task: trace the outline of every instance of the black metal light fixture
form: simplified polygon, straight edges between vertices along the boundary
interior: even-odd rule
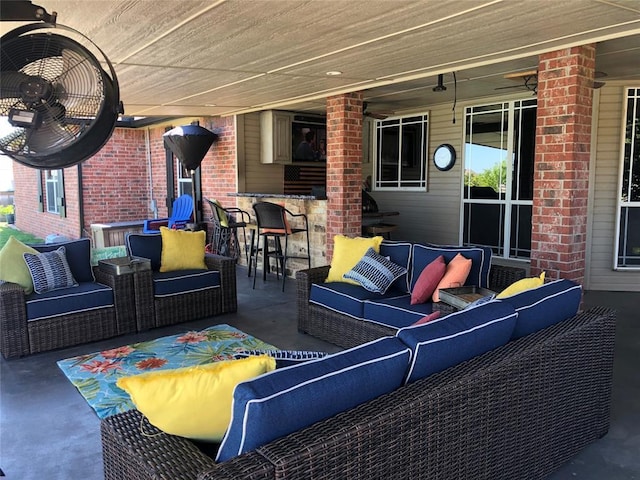
[[[217,134],[203,127],[193,124],[188,125],[176,127],[163,134],[164,145],[173,153],[190,172],[192,181],[194,187],[193,204],[194,202],[193,211],[197,219],[197,202],[195,192],[195,171],[200,166],[203,159],[210,147],[218,138]]]

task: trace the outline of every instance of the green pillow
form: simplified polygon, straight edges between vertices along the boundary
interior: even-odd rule
[[[38,251],[24,244],[11,235],[0,252],[0,280],[18,284],[23,287],[27,295],[33,292],[33,281],[26,263],[23,256],[24,253],[38,254]]]

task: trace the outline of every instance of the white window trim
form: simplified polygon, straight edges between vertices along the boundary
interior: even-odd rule
[[[640,201],[622,201],[621,197],[624,175],[624,156],[626,129],[626,122],[628,111],[629,90],[633,90],[640,91],[640,86],[625,86],[623,89],[624,94],[622,99],[623,103],[620,133],[620,143],[618,165],[618,180],[616,192],[616,217],[614,234],[613,257],[613,270],[618,271],[640,271],[640,265],[626,266],[618,264],[620,238],[621,216],[622,208],[627,207],[636,208],[640,208]],[[640,92],[634,96],[639,100],[635,103],[640,111]],[[634,169],[631,163],[629,168]],[[632,136],[632,142],[636,141]],[[632,144],[632,152],[633,150],[633,142]]]
[[[428,148],[429,144],[430,116],[430,111],[418,112],[404,115],[385,118],[384,120],[376,120],[372,126],[372,137],[373,149],[372,147],[373,160],[372,191],[392,191],[396,192],[403,191],[412,191],[423,192],[427,191],[428,181],[428,157],[429,153]],[[393,186],[378,186],[378,173],[380,160],[378,157],[378,125],[383,122],[393,120],[400,120],[404,118],[416,117],[418,116],[425,117],[427,125],[425,137],[422,139],[423,143],[422,151],[424,155],[421,164],[421,179],[416,181],[420,181],[421,186],[411,187],[399,185]]]

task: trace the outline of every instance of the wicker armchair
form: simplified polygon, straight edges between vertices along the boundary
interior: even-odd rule
[[[136,327],[132,278],[128,276],[116,276],[93,268],[94,282],[79,281],[80,286],[67,288],[43,294],[26,294],[21,286],[11,282],[0,282],[0,351],[5,358],[12,358],[104,339],[122,334],[135,332]],[[57,314],[30,318],[28,303],[42,301],[45,296],[56,302],[56,295],[61,298],[75,294],[79,299]],[[106,286],[110,287],[113,299],[96,308],[83,306],[81,296],[93,290]],[[91,269],[89,262],[89,238],[67,243],[67,255],[74,254],[74,246],[79,248],[82,253],[86,250],[86,268]],[[60,244],[50,244],[43,251],[60,246]]]

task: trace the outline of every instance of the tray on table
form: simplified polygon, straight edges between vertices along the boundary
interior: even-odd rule
[[[484,297],[493,295],[497,292],[481,287],[473,286],[465,286],[461,287],[449,288],[439,290],[440,302],[443,302],[457,309],[461,310],[465,308],[471,303]]]

